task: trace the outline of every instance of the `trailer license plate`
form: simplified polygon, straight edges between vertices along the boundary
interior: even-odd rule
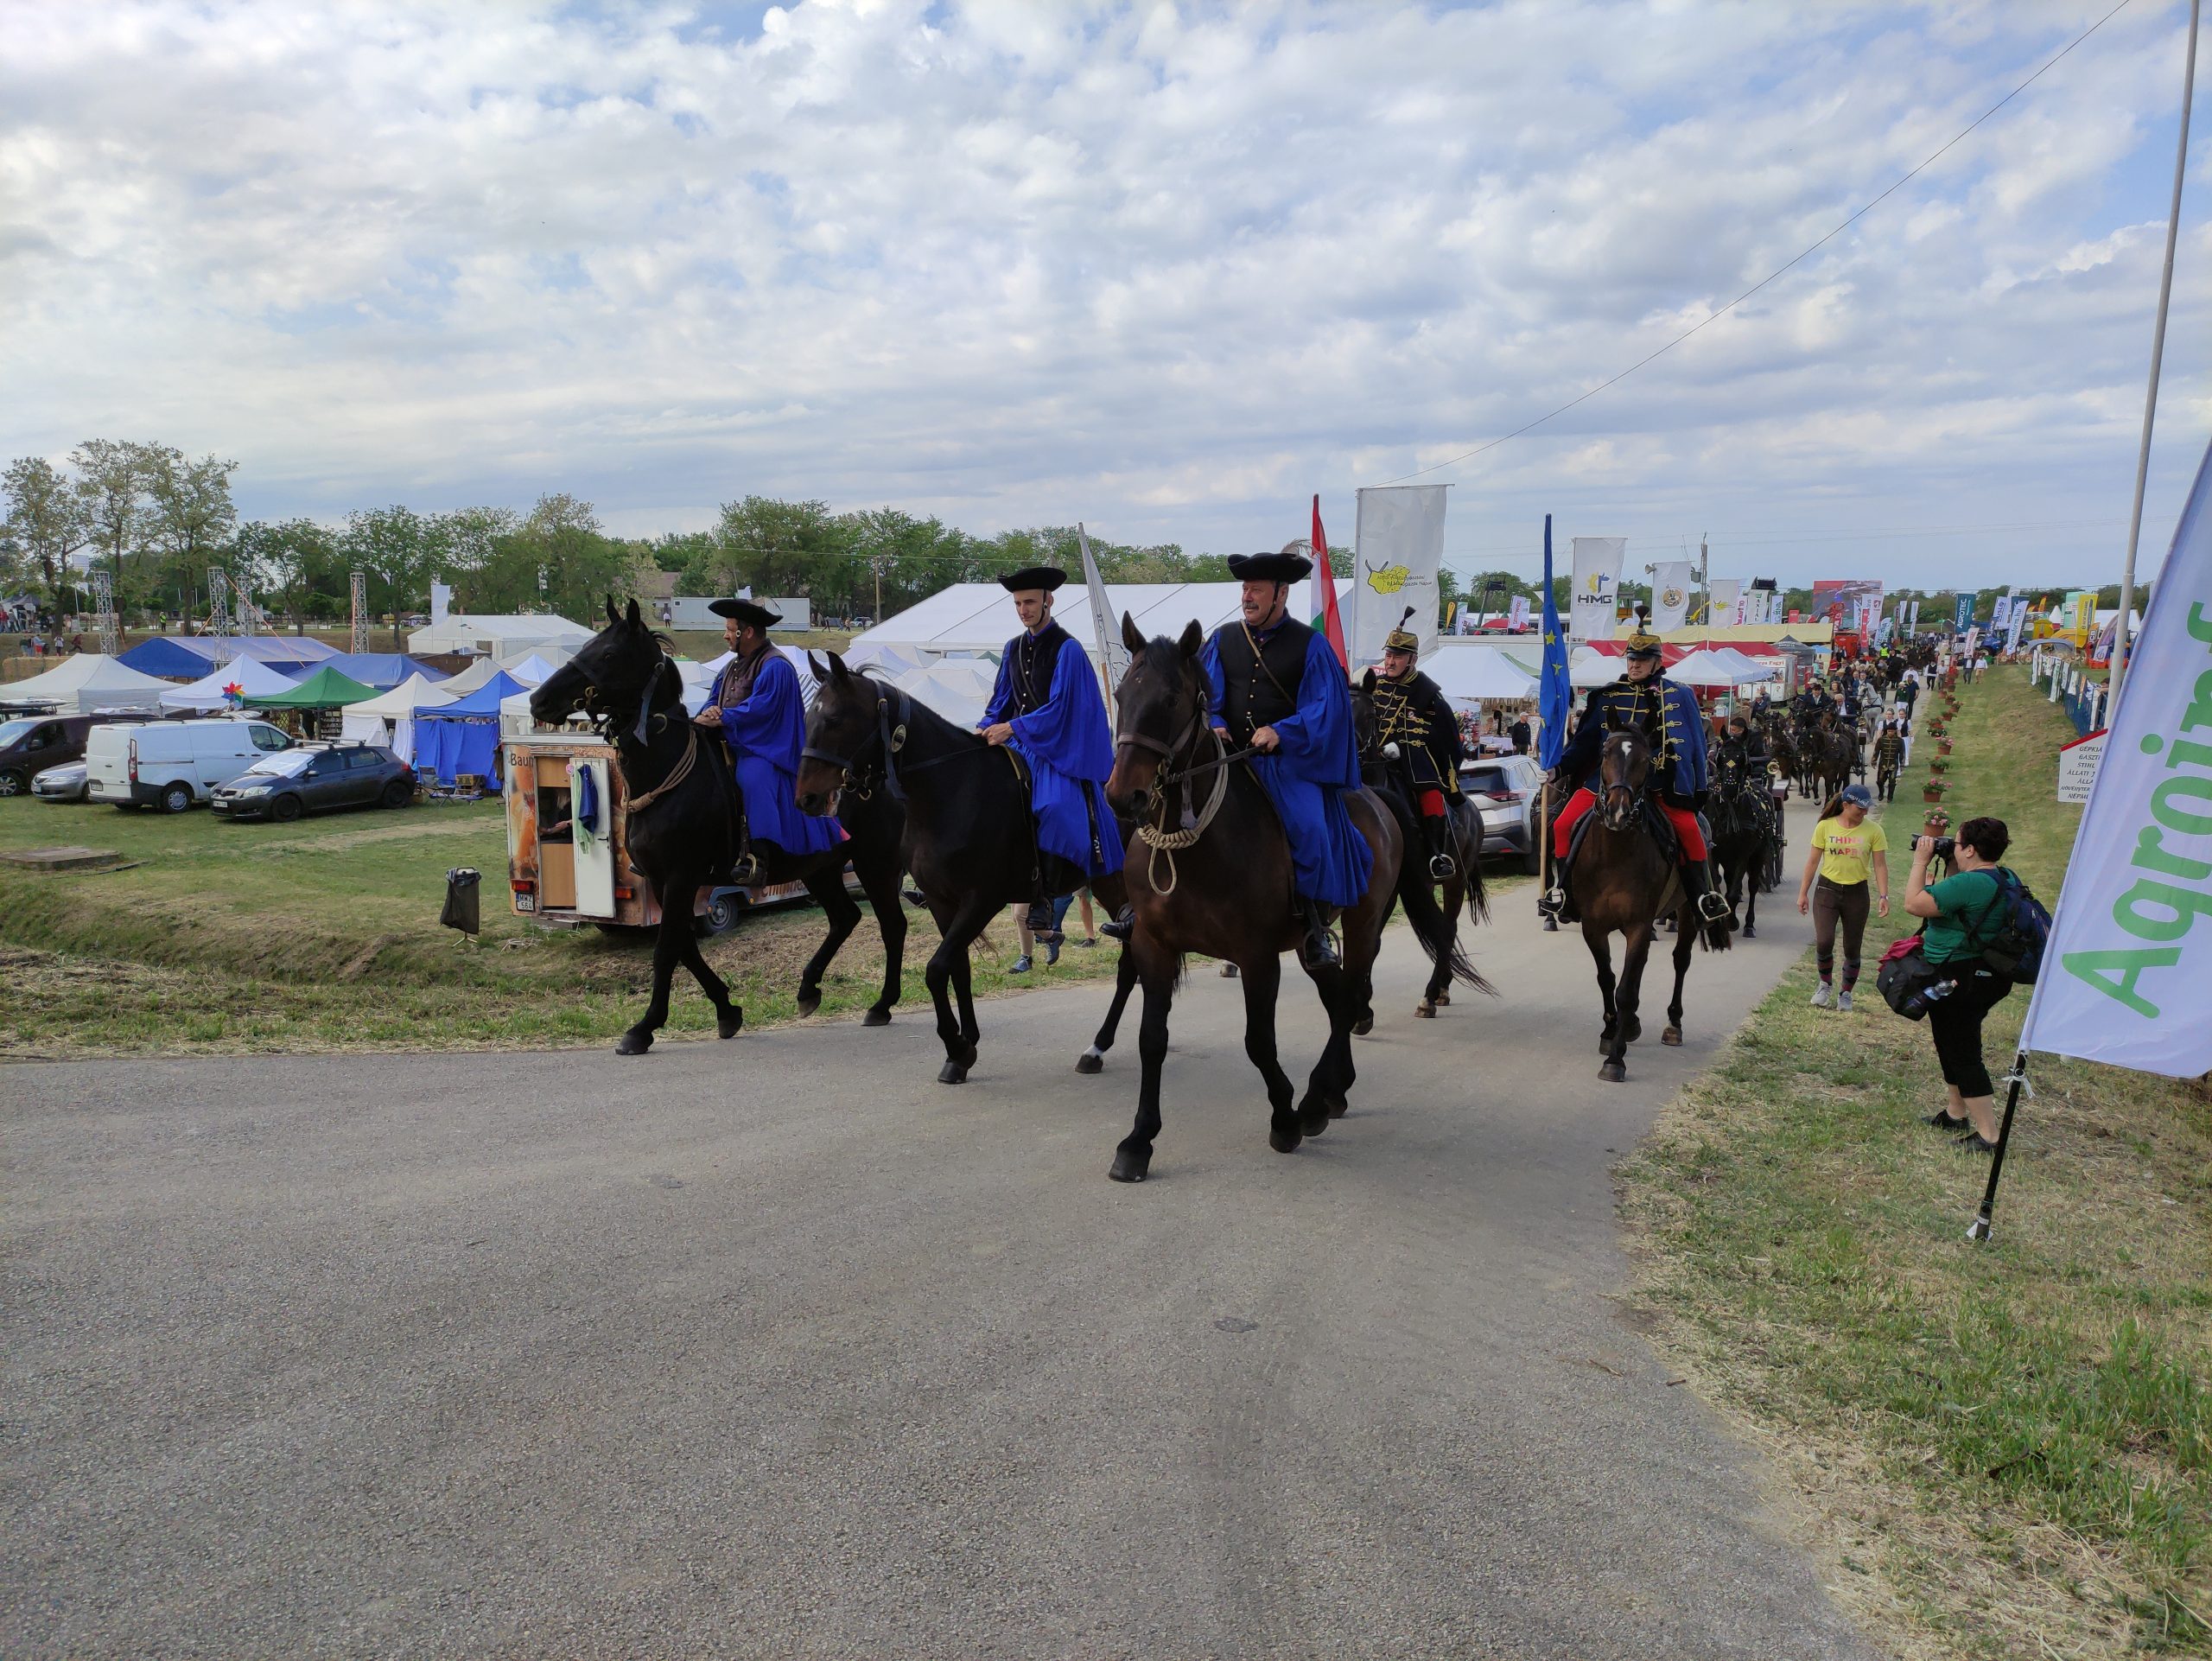
[[[518,913],[529,913],[537,911],[537,897],[531,894],[518,894],[515,897],[515,906]]]

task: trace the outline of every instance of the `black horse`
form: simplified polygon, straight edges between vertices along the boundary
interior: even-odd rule
[[[1742,907],[1745,939],[1756,939],[1756,900],[1758,894],[1770,887],[1777,837],[1768,774],[1746,766],[1732,766],[1724,761],[1715,766],[1713,789],[1707,808],[1713,862],[1732,911]]]
[[[716,1009],[718,1036],[730,1039],[742,1027],[742,1012],[699,951],[692,919],[700,889],[728,873],[737,853],[738,794],[726,748],[719,734],[703,732],[686,716],[680,673],[632,600],[623,614],[608,598],[608,624],[531,695],[532,719],[550,725],[582,710],[614,746],[626,801],[626,843],[629,862],[650,885],[660,908],[652,999],[644,1015],[620,1038],[617,1053],[643,1054],[666,1021],[673,971],[679,962],[690,970]],[[763,861],[758,880],[767,884],[801,882],[824,909],[830,932],[803,972],[797,998],[802,1015],[819,1008],[821,976],[861,918],[842,875],[849,859],[882,930],[886,955],[883,984],[865,1024],[887,1025],[899,994],[906,924],[899,889],[899,850],[904,818],[894,801],[858,799],[841,818],[849,839],[822,853],[796,856],[779,852]]]
[[[1446,794],[1453,874],[1433,885],[1441,889],[1441,913],[1453,932],[1454,948],[1459,916],[1463,906],[1471,926],[1486,914],[1486,900],[1479,869],[1484,832],[1479,810],[1463,794]],[[1392,792],[1404,817],[1410,820],[1414,813],[1414,792],[1403,759],[1388,754],[1377,738],[1377,720],[1373,700],[1376,671],[1369,670],[1352,693],[1355,732],[1359,748],[1363,783],[1371,790]],[[1449,1006],[1452,969],[1448,954],[1433,963],[1431,977],[1414,1012],[1419,1018],[1433,1018],[1438,1006]],[[1371,1016],[1353,1030],[1362,1035],[1372,1024]]]
[[[1046,893],[1069,894],[1089,880],[1080,869],[1036,847],[1027,786],[1016,754],[956,725],[903,691],[849,668],[833,652],[826,668],[809,659],[819,684],[797,780],[797,801],[802,811],[819,816],[837,811],[857,784],[898,802],[904,810],[903,858],[943,936],[927,966],[927,978],[946,1055],[938,1081],[961,1084],[977,1060],[979,1032],[971,991],[970,945],[998,911],[1033,897],[1032,874],[1041,858]],[[1112,913],[1123,903],[1120,877],[1108,875],[1091,883],[1095,896]],[[1110,820],[1097,829],[1103,838],[1122,834]]]
[[[1135,1124],[1117,1149],[1109,1175],[1117,1181],[1145,1181],[1161,1123],[1160,1096],[1173,995],[1191,951],[1237,964],[1246,1005],[1245,1052],[1264,1079],[1270,1106],[1269,1145],[1287,1154],[1344,1112],[1356,1074],[1350,1035],[1370,1000],[1371,969],[1391,903],[1402,903],[1421,947],[1469,984],[1484,984],[1459,951],[1425,874],[1402,856],[1417,831],[1399,805],[1363,788],[1345,793],[1347,811],[1374,856],[1368,892],[1341,915],[1341,960],[1308,971],[1329,1019],[1329,1037],[1294,1112],[1293,1085],[1277,1060],[1276,1008],[1282,951],[1299,948],[1306,928],[1292,909],[1292,860],[1279,817],[1257,780],[1230,754],[1206,720],[1209,693],[1197,659],[1204,636],[1194,621],[1179,640],[1146,640],[1125,616],[1122,633],[1133,659],[1118,693],[1116,764],[1107,788],[1110,801],[1141,824],[1126,876],[1136,929],[1124,956],[1133,960],[1144,993],[1139,1038],[1142,1074]]]

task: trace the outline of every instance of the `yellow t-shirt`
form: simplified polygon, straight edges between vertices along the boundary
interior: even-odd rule
[[[1886,837],[1879,822],[1869,817],[1854,828],[1847,827],[1840,815],[1819,821],[1812,835],[1812,846],[1822,852],[1818,869],[1820,877],[1831,884],[1845,886],[1868,881],[1872,855],[1886,852]]]

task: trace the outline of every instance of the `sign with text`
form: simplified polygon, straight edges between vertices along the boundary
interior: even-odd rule
[[[2101,729],[2064,745],[2059,754],[2057,800],[2063,804],[2086,804],[2089,799],[2104,754],[2107,729]]]

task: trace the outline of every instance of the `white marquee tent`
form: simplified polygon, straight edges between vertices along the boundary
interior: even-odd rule
[[[416,710],[436,706],[451,701],[457,694],[451,690],[459,677],[433,684],[417,671],[391,690],[368,700],[348,706],[341,713],[341,736],[345,741],[385,745],[401,760],[411,764],[414,758],[413,715]]]
[[[1022,629],[1011,595],[994,582],[953,584],[854,637],[854,648],[898,647],[935,658],[959,652],[998,653]],[[1241,584],[1236,581],[1198,583],[1107,584],[1113,634],[1118,637],[1122,613],[1129,613],[1146,636],[1177,636],[1194,619],[1208,632],[1239,615]],[[1078,581],[1072,581],[1056,593],[1055,618],[1095,658],[1096,640],[1088,589]],[[1310,581],[1292,584],[1288,614],[1310,621],[1313,595]]]
[[[594,630],[555,614],[453,614],[442,622],[412,631],[407,637],[407,652],[413,656],[473,652],[495,659],[520,657],[550,646],[573,652],[591,639]]]
[[[218,710],[230,707],[224,688],[233,684],[241,687],[241,705],[251,705],[259,697],[290,690],[298,684],[298,678],[275,671],[256,659],[241,655],[226,665],[188,684],[163,690],[159,700],[163,707],[171,710]]]
[[[84,715],[101,713],[159,713],[162,696],[175,689],[175,684],[129,668],[114,659],[94,653],[79,653],[63,659],[57,667],[28,679],[0,685],[0,703],[51,704],[60,715]]]
[[[1447,698],[1457,703],[1522,700],[1535,696],[1537,677],[1532,670],[1496,646],[1459,642],[1446,636],[1420,665]]]

